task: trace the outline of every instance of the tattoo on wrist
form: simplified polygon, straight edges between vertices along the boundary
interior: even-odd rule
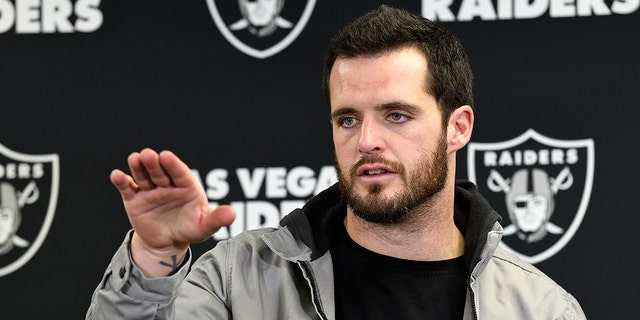
[[[171,258],[172,262],[170,263],[164,261],[160,261],[160,265],[167,266],[165,267],[171,268],[172,271],[177,269],[179,267],[179,263],[177,259],[177,255],[172,255]]]

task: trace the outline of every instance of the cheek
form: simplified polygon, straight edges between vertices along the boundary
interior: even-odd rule
[[[399,152],[399,156],[404,157],[408,157],[410,156],[415,157],[419,155],[430,154],[437,148],[439,136],[435,135],[427,134],[423,132],[407,132],[403,135],[399,135],[391,140],[394,145],[394,149]]]
[[[343,159],[346,153],[347,148],[343,138],[342,139],[334,134],[334,140],[333,138],[335,157],[337,162],[341,165],[343,165]]]
[[[348,151],[351,149],[347,146],[335,144],[335,157],[337,162],[340,166],[344,168],[348,166],[350,162],[350,159],[353,158],[352,153]]]
[[[423,152],[427,151],[431,154],[437,151],[441,148],[441,144],[448,145],[448,141],[447,132],[442,131],[440,126],[435,126],[428,129],[424,130],[420,132],[416,132],[412,138]]]
[[[357,140],[354,136],[347,133],[342,130],[333,130],[333,141],[335,150],[338,155],[345,154],[352,152],[357,151]]]

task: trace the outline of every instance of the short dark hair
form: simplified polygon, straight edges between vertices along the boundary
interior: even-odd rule
[[[466,105],[473,107],[473,94],[472,90],[473,76],[468,57],[464,50],[460,41],[457,37],[440,25],[425,18],[407,11],[383,5],[378,8],[363,15],[350,24],[340,30],[332,40],[329,50],[326,56],[323,71],[323,89],[326,100],[330,105],[330,96],[329,79],[332,68],[336,60],[340,58],[373,57],[405,47],[414,47],[418,49],[424,54],[428,64],[428,72],[425,82],[425,91],[434,96],[442,113],[444,122],[448,121],[452,111],[461,106]]]

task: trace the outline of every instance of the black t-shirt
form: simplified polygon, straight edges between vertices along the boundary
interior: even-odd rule
[[[467,271],[462,257],[449,260],[424,262],[400,259],[378,254],[361,247],[350,238],[344,227],[338,228],[337,236],[333,241],[330,249],[333,261],[335,289],[336,319],[462,319],[466,294]]]

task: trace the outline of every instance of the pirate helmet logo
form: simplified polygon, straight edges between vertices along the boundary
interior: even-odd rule
[[[592,189],[594,161],[594,145],[592,139],[576,140],[561,140],[548,138],[530,129],[521,135],[508,141],[493,143],[470,143],[468,150],[468,169],[469,179],[477,184],[481,192],[503,217],[504,231],[501,246],[519,256],[524,260],[535,263],[545,260],[554,255],[568,243],[577,230],[586,212]]]
[[[235,47],[242,52],[250,56],[261,59],[277,54],[291,44],[303,30],[307,23],[315,6],[316,0],[285,2],[285,0],[248,0],[226,1],[206,0],[212,17],[216,25],[225,38]]]
[[[491,170],[487,185],[493,192],[504,192],[507,211],[512,224],[504,228],[504,235],[509,236],[515,234],[522,240],[528,243],[540,241],[549,233],[556,234],[561,234],[565,231],[550,221],[555,205],[554,195],[560,190],[567,190],[572,184],[572,178],[569,167],[565,167],[557,178],[549,178],[547,173],[540,169],[521,169],[516,172],[511,179],[506,180],[495,170]]]
[[[53,218],[57,202],[59,181],[59,162],[57,154],[41,155],[29,155],[16,152],[7,148],[0,144],[0,277],[11,273],[19,269],[31,259],[39,249],[48,234]]]
[[[20,237],[17,233],[22,219],[21,209],[25,204],[34,202],[39,196],[34,180],[27,185],[25,192],[19,192],[16,196],[16,191],[14,186],[5,182],[0,182],[0,255],[5,254],[12,250],[14,246],[21,247],[28,247],[29,242]]]

